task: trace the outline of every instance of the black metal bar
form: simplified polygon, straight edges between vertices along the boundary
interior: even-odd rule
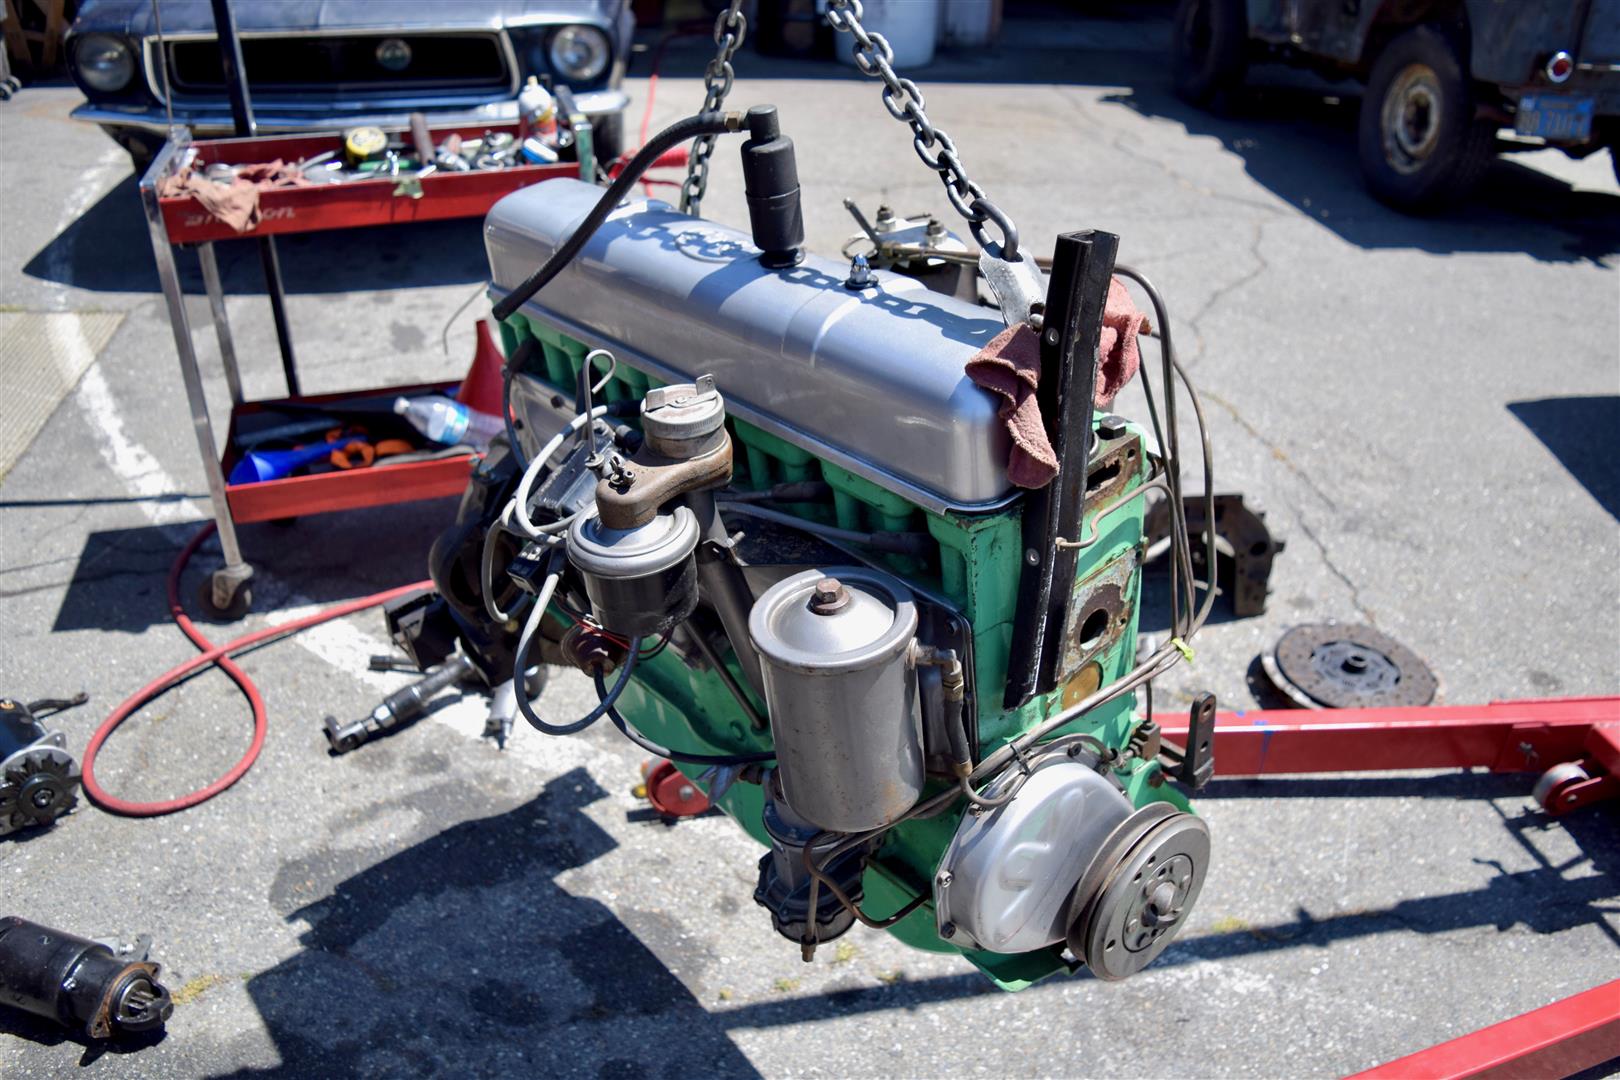
[[[1041,374],[1037,394],[1060,471],[1050,485],[1026,497],[1022,519],[1024,556],[1005,702],[1011,709],[1054,687],[1065,613],[1078,561],[1078,551],[1056,547],[1057,538],[1078,539],[1083,515],[1091,439],[1096,359],[1103,314],[1118,244],[1117,235],[1090,230],[1059,235],[1054,253],[1041,338]]]
[[[237,137],[251,137],[257,134],[240,44],[230,0],[211,0],[220,55]],[[300,390],[292,342],[285,307],[285,297],[277,250],[274,237],[259,237],[260,257],[279,347],[288,395],[299,396]]]

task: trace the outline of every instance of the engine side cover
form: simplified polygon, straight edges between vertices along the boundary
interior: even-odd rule
[[[1004,326],[985,309],[936,293],[902,275],[881,272],[866,289],[845,288],[846,266],[811,255],[795,268],[766,268],[746,233],[679,213],[662,201],[629,201],[613,212],[576,258],[520,312],[584,343],[613,350],[621,362],[666,382],[687,383],[708,372],[725,388],[728,413],[934,512],[991,509],[1013,497],[1005,472],[1009,440],[993,399],[964,376],[964,364]],[[498,201],[486,218],[485,235],[494,295],[504,295],[531,274],[578,225],[602,193],[599,187],[559,178],[519,190]]]
[[[1067,910],[1074,887],[1113,829],[1129,816],[1133,807],[1123,793],[1083,762],[1060,758],[1036,770],[1010,804],[982,815],[966,814],[944,856],[936,883],[936,910],[941,936],[960,946],[1002,953],[1027,953],[1063,941],[1067,932]]]

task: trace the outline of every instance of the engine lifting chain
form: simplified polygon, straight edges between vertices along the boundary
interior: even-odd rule
[[[855,39],[853,61],[863,74],[881,79],[884,84],[882,96],[884,106],[893,118],[909,124],[913,133],[913,146],[921,161],[939,174],[951,205],[966,219],[974,237],[984,251],[1008,263],[1019,262],[1018,231],[1006,214],[987,198],[981,187],[968,176],[951,137],[928,121],[923,94],[912,80],[898,76],[892,67],[893,51],[882,34],[868,31],[862,26],[862,0],[830,0],[826,17],[833,29],[848,33]],[[993,222],[1003,235],[998,245],[987,235],[986,222]]]
[[[732,87],[735,75],[731,59],[744,42],[747,26],[746,18],[741,11],[743,0],[731,0],[729,6],[717,16],[713,37],[717,46],[717,54],[707,64],[704,76],[706,94],[701,113],[719,112]],[[717,136],[707,135],[696,139],[690,154],[687,176],[681,186],[680,211],[697,217],[708,185],[709,162]]]

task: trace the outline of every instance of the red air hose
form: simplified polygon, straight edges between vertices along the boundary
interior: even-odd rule
[[[202,652],[159,677],[126,700],[98,727],[86,746],[82,766],[82,786],[88,798],[104,811],[124,816],[153,817],[181,811],[211,799],[237,782],[252,766],[263,746],[267,731],[267,710],[257,686],[229,656],[269,639],[277,638],[378,605],[434,585],[430,579],[345,602],[287,623],[258,630],[217,646],[207,639],[186,614],[179,600],[179,582],[191,557],[216,528],[212,521],[199,530],[179,553],[167,576],[167,595],[170,611],[178,627]],[[241,688],[253,711],[253,734],[250,746],[238,762],[222,776],[205,787],[174,799],[156,802],[131,802],[109,795],[95,779],[94,764],[97,753],[114,731],[139,709],[194,672],[214,663]]]

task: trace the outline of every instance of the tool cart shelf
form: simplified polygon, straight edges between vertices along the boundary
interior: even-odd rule
[[[225,560],[203,595],[216,614],[236,615],[248,609],[251,568],[242,558],[234,524],[412,501],[455,494],[464,489],[476,454],[232,485],[226,479],[239,456],[234,437],[243,418],[278,407],[304,408],[341,399],[440,390],[456,385],[355,389],[343,394],[306,397],[299,390],[273,246],[263,239],[277,235],[484,215],[499,198],[521,187],[556,177],[595,176],[588,135],[579,140],[581,161],[462,172],[441,170],[419,178],[394,176],[260,191],[259,222],[240,234],[207,212],[194,197],[160,197],[160,181],[178,172],[188,157],[203,165],[305,160],[328,150],[341,151],[342,136],[335,134],[192,140],[188,129],[175,127],[139,184],[141,195]],[[245,401],[213,243],[220,239],[260,239],[288,388],[285,399]],[[177,246],[195,246],[232,404],[226,447],[217,446],[175,259]],[[431,130],[435,143],[453,134],[476,139],[489,130],[516,132],[516,125],[476,128],[449,127]]]

